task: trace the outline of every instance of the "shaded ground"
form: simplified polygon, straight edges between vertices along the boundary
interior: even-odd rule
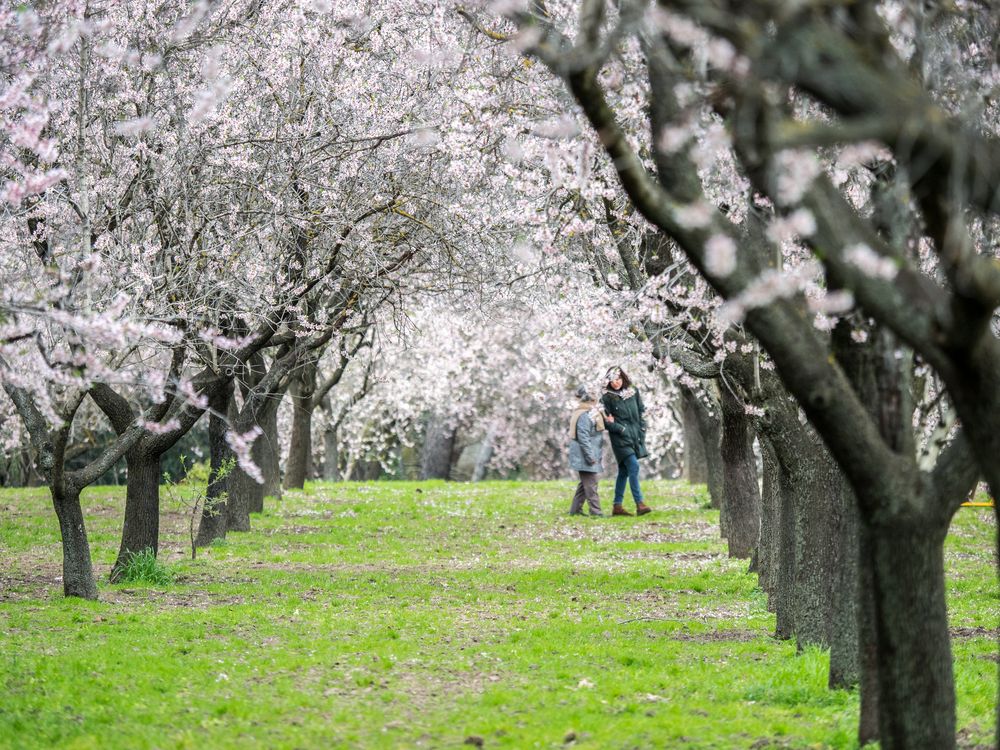
[[[827,655],[813,650],[796,657],[794,644],[772,639],[774,621],[743,561],[729,561],[717,536],[717,513],[707,509],[699,490],[682,483],[651,483],[652,517],[595,519],[567,517],[570,483],[509,483],[468,485],[393,483],[318,485],[269,503],[248,534],[238,534],[188,560],[187,518],[180,508],[165,508],[161,557],[176,577],[169,587],[102,583],[99,603],[63,600],[56,524],[44,490],[0,492],[0,748],[461,747],[472,737],[485,747],[702,748],[852,748],[857,695],[826,689]],[[962,747],[989,744],[996,687],[997,598],[990,511],[962,510],[948,543],[949,582]],[[105,581],[119,541],[123,491],[98,487],[83,496],[96,567]]]

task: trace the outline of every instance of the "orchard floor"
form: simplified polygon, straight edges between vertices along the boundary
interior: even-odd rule
[[[172,585],[108,585],[105,578],[117,548],[124,498],[122,488],[93,488],[83,495],[94,560],[102,582],[98,603],[62,598],[58,529],[44,490],[0,490],[0,747],[5,748],[507,748],[855,748],[856,693],[826,690],[827,654],[815,650],[796,656],[794,643],[773,640],[774,618],[743,561],[729,561],[717,534],[717,513],[705,508],[704,490],[678,482],[649,483],[650,517],[594,519],[565,516],[572,485],[565,483],[389,483],[313,485],[268,504],[249,533],[237,534],[189,559],[183,508],[165,506],[161,557],[176,577]],[[991,509],[960,510],[947,545],[960,737],[966,749],[992,742],[999,605],[993,554],[995,526]]]

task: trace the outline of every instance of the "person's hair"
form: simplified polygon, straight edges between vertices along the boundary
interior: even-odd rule
[[[607,385],[610,385],[610,382],[615,379],[615,374],[620,375],[622,382],[621,388],[624,389],[631,387],[631,381],[627,374],[619,366],[613,366],[607,371],[605,380]]]

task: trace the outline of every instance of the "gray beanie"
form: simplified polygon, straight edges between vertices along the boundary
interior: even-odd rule
[[[593,400],[587,387],[583,385],[581,385],[576,389],[575,394],[577,398],[583,401],[588,401]]]

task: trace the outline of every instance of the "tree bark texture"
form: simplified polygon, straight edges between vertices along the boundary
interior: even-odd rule
[[[147,549],[151,550],[155,556],[158,552],[159,514],[159,487],[161,479],[161,454],[145,450],[141,443],[125,454],[128,473],[124,522],[119,551],[110,576],[112,582],[117,582],[124,566],[132,555]]]
[[[726,537],[728,541],[730,558],[750,558],[758,543],[760,533],[761,501],[755,459],[752,448],[754,434],[750,417],[746,413],[741,401],[725,384],[722,388],[722,407],[723,425],[720,449],[723,463],[724,479],[724,502],[722,511],[727,520]]]
[[[879,740],[879,682],[878,659],[878,636],[876,628],[874,566],[870,533],[865,523],[859,523],[858,548],[859,561],[858,572],[858,647],[860,702],[858,732],[859,746]]]
[[[761,435],[760,443],[763,462],[763,475],[761,501],[761,530],[757,558],[757,570],[760,587],[768,594],[768,611],[776,611],[776,596],[779,571],[781,498],[780,489],[780,468],[773,448],[768,440]]]
[[[888,527],[870,528],[874,577],[875,615],[878,649],[880,741],[883,750],[899,750],[915,748],[938,748],[945,750],[955,747],[955,704],[953,667],[945,597],[943,544],[947,529],[904,528],[894,524]]]
[[[80,491],[72,486],[50,487],[51,494],[61,533],[63,556],[63,587],[65,596],[94,600],[98,599],[97,588],[92,565],[89,545],[80,502]]]
[[[861,532],[860,516],[854,494],[842,473],[837,471],[838,477],[835,485],[830,488],[834,498],[837,517],[835,525],[839,542],[834,549],[835,557],[833,568],[836,577],[833,582],[830,630],[830,664],[828,685],[832,689],[849,689],[857,686],[860,680],[861,620],[862,593],[860,572],[861,558],[860,538]]]
[[[260,506],[255,505],[250,508],[250,512],[263,512],[263,497],[273,497],[280,500],[282,496],[282,484],[280,468],[280,439],[277,420],[277,415],[284,392],[282,391],[273,398],[268,400],[263,408],[260,423],[263,433],[255,444],[255,449],[259,444],[260,454],[260,465],[265,481],[261,496]]]
[[[290,383],[288,390],[293,408],[289,450],[286,466],[284,485],[287,489],[295,488],[300,489],[304,487],[304,482],[312,473],[312,417],[315,405],[313,401],[316,385],[316,363],[310,360],[304,363]]]
[[[693,395],[682,391],[681,400],[684,443],[684,466],[683,475],[685,480],[692,484],[706,484],[708,480],[708,467],[705,444],[699,423],[696,407],[689,402]]]

